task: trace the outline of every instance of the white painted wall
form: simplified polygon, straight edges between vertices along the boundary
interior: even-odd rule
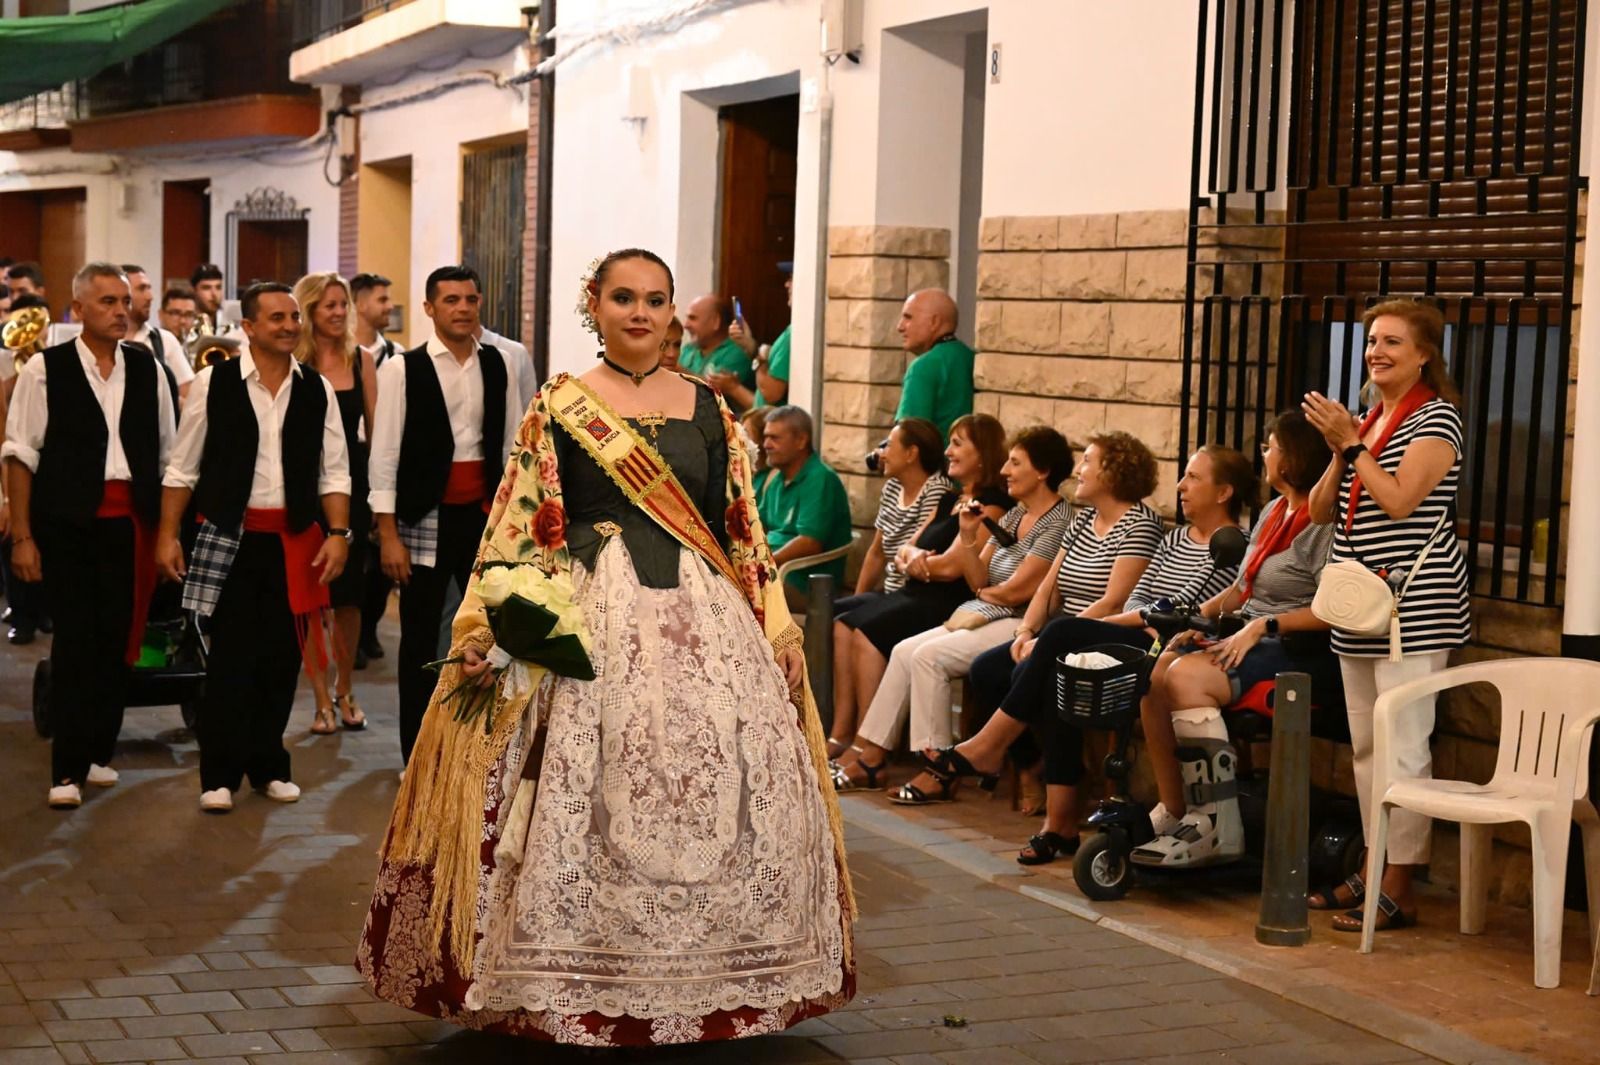
[[[481,81],[432,98],[362,113],[360,127],[362,163],[371,164],[408,156],[412,159],[411,291],[404,295],[410,337],[428,337],[431,327],[422,310],[425,278],[434,268],[459,262],[462,144],[509,134],[525,133],[528,127],[527,93]],[[509,78],[527,67],[521,49],[493,61],[470,59],[445,70],[420,72],[402,81],[364,94],[363,104],[370,106],[401,98],[422,87],[445,82],[468,70],[492,70]]]

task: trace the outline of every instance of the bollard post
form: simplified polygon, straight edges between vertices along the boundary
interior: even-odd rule
[[[804,653],[813,694],[824,733],[829,734],[833,723],[832,686],[832,628],[833,622],[834,576],[826,573],[814,573],[808,576],[808,599],[804,628]]]
[[[1261,903],[1255,934],[1259,944],[1298,947],[1310,939],[1307,902],[1309,831],[1309,763],[1311,684],[1308,673],[1286,672],[1277,675],[1275,699]]]

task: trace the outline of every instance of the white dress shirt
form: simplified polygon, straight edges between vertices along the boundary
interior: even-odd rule
[[[131,342],[142,345],[154,351],[153,333],[159,333],[162,342],[161,357],[168,369],[172,371],[176,384],[181,387],[194,379],[195,372],[189,360],[185,355],[183,345],[172,333],[146,322],[140,329],[127,338]]]
[[[480,340],[483,345],[496,348],[502,355],[507,364],[508,372],[515,375],[518,385],[519,407],[516,420],[520,423],[521,416],[526,410],[538,388],[536,370],[529,350],[521,343],[484,328]]]
[[[387,360],[379,372],[379,384],[369,466],[369,505],[374,514],[394,514],[400,452],[406,414],[405,359],[398,357]],[[462,364],[436,335],[430,338],[426,349],[438,377],[450,423],[453,445],[452,463],[484,459],[482,433],[484,406],[482,373],[476,351]],[[521,420],[518,378],[510,357],[501,356],[507,368],[503,440],[498,441],[500,463],[510,455]]]
[[[263,384],[249,345],[244,345],[237,359],[257,424],[258,438],[252,485],[246,507],[253,509],[280,509],[286,505],[285,486],[282,462],[282,432],[292,391],[292,380],[286,377],[275,395]],[[198,481],[206,434],[209,385],[216,367],[206,367],[197,374],[185,404],[185,415],[163,481],[164,486],[193,489]],[[334,390],[325,377],[320,379],[327,397],[318,485],[319,495],[351,493],[348,453]],[[303,375],[304,367],[296,360],[291,360],[291,375]]]
[[[11,402],[6,427],[6,441],[0,448],[0,456],[16,459],[36,473],[47,430],[48,411],[46,360],[39,354],[29,359],[19,374]],[[132,473],[120,436],[120,419],[125,395],[126,375],[125,358],[119,344],[115,350],[113,368],[109,378],[101,378],[94,355],[80,337],[74,343],[84,375],[104,415],[108,434],[104,472],[105,480],[131,480]],[[171,393],[162,373],[155,374],[157,399],[158,462],[165,465],[174,446],[175,416]]]

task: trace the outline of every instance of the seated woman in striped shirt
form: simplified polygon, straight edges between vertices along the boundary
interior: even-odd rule
[[[1218,772],[1232,777],[1233,763],[1221,710],[1255,685],[1284,671],[1304,671],[1312,676],[1313,697],[1339,690],[1337,666],[1328,644],[1328,626],[1309,609],[1329,550],[1330,526],[1312,524],[1307,498],[1332,458],[1322,435],[1299,410],[1290,410],[1270,422],[1263,451],[1266,480],[1279,496],[1265,507],[1253,530],[1239,581],[1204,605],[1201,613],[1210,619],[1236,610],[1245,623],[1237,633],[1209,645],[1196,640],[1192,631],[1175,637],[1157,663],[1140,711],[1147,751],[1161,799],[1149,816],[1157,838],[1132,852],[1139,864],[1179,867],[1229,860],[1244,853],[1243,831],[1236,798],[1221,796],[1188,806],[1186,784],[1219,784]],[[1176,751],[1179,725],[1187,745],[1207,750],[1206,760],[1180,764]]]
[[[898,423],[881,455],[888,476],[876,524],[878,532],[858,580],[858,594],[835,603],[833,718],[828,750],[830,760],[841,757],[853,741],[861,709],[868,705],[878,688],[895,645],[939,625],[970,595],[956,542],[958,511],[977,499],[989,517],[999,522],[1012,502],[999,483],[1006,454],[1004,428],[990,415],[974,414],[960,417],[951,427],[949,447],[943,447],[934,423],[916,417]],[[932,460],[947,468],[949,475],[929,473],[921,491],[915,491],[911,480]],[[882,576],[883,592],[872,592],[878,575]],[[977,534],[986,543],[987,528]]]
[[[1059,855],[1074,855],[1078,846],[1078,786],[1084,775],[1081,731],[1059,719],[1054,692],[1054,662],[1063,655],[1108,642],[1146,649],[1154,638],[1139,613],[1162,600],[1194,602],[1209,599],[1225,590],[1236,577],[1236,569],[1215,569],[1208,554],[1212,533],[1225,526],[1238,526],[1245,504],[1255,502],[1258,482],[1249,460],[1234,449],[1212,444],[1193,454],[1176,489],[1188,523],[1168,532],[1120,612],[1098,619],[1080,614],[1058,615],[1034,637],[1021,636],[1014,661],[1011,647],[988,652],[975,661],[969,678],[979,704],[999,707],[980,732],[951,749],[923,752],[932,777],[988,776],[999,772],[1009,746],[1016,764],[1032,764],[1039,757],[1029,731],[1043,749],[1047,797],[1043,828],[1029,840],[1017,859],[1023,865],[1045,864]]]
[[[894,647],[886,670],[856,737],[857,742],[834,767],[834,784],[840,791],[875,786],[910,712],[913,750],[950,743],[949,682],[965,675],[973,659],[987,649],[1010,642],[1023,609],[1045,577],[1068,524],[1068,506],[1057,490],[1072,469],[1072,452],[1065,438],[1054,429],[1038,426],[1021,431],[1013,441],[1003,470],[1009,495],[1018,503],[998,523],[999,531],[985,544],[978,535],[985,517],[979,500],[961,513],[956,541],[965,582],[977,595],[960,606],[943,625],[904,640]],[[922,801],[902,789],[895,801]]]

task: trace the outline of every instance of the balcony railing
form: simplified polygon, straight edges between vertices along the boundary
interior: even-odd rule
[[[41,129],[65,129],[71,120],[78,117],[79,98],[76,84],[70,83],[59,88],[0,105],[0,132],[10,132]]]
[[[370,18],[406,4],[412,0],[298,0],[293,5],[292,38],[296,49],[351,28]]]

